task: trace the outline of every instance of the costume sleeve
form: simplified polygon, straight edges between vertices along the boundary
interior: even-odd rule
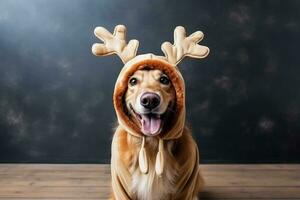
[[[180,166],[180,177],[178,177],[177,188],[177,193],[174,199],[183,200],[193,200],[195,196],[199,193],[202,186],[204,185],[202,177],[200,173],[199,160],[199,154],[197,145],[195,143],[193,150],[189,153],[191,153],[189,157],[192,158],[192,157],[195,159],[189,159],[185,160],[188,162],[184,163],[184,165]]]
[[[118,139],[118,131],[116,131],[112,143],[112,149],[111,166],[112,188],[115,200],[131,200],[132,198],[130,193],[131,180],[131,176],[128,170],[120,160],[119,158],[117,141]]]

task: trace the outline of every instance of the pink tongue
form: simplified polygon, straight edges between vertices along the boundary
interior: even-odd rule
[[[151,115],[141,115],[142,119],[142,132],[145,134],[152,135],[157,134],[161,127],[161,119],[159,117]]]

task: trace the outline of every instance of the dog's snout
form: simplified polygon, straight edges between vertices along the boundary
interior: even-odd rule
[[[141,97],[140,100],[140,104],[144,107],[148,109],[153,109],[157,107],[160,103],[160,96],[155,93],[147,92],[148,93],[144,93]]]

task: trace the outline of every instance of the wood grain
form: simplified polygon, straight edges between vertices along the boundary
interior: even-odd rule
[[[13,200],[17,199],[24,200],[33,200],[42,199],[47,200],[62,199],[66,200],[77,199],[83,199],[87,200],[98,199],[107,199],[110,192],[110,170],[109,165],[87,164],[0,164],[0,200]],[[271,165],[264,164],[260,165],[201,165],[201,169],[204,177],[206,185],[204,191],[200,194],[202,199],[284,199],[300,199],[300,165],[295,164],[291,165]]]

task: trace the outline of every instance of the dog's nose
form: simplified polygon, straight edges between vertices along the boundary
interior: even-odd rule
[[[155,93],[147,92],[143,94],[140,99],[140,104],[144,107],[148,109],[153,109],[157,107],[160,103],[160,96]]]

